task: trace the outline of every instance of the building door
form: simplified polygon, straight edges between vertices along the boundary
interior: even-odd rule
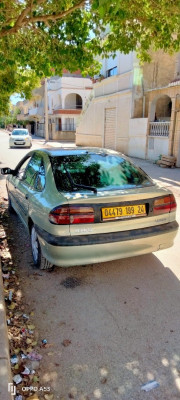
[[[34,135],[35,131],[35,123],[33,120],[31,123],[30,121],[31,129],[31,134]]]
[[[107,148],[116,150],[116,108],[107,108],[109,109],[105,109],[105,114],[104,133],[104,147]]]
[[[58,131],[62,131],[62,125],[61,118],[59,118],[58,123]]]

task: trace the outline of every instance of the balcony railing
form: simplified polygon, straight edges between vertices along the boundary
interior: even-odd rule
[[[155,136],[168,137],[169,135],[170,122],[150,122],[149,133],[150,136]]]
[[[82,109],[82,105],[70,104],[68,105],[66,105],[63,109],[61,105],[57,106],[54,107],[54,110],[71,110],[78,109]]]
[[[44,108],[42,107],[33,107],[35,108],[30,108],[29,111],[29,115],[32,116],[38,117],[38,116],[42,117],[44,114]]]

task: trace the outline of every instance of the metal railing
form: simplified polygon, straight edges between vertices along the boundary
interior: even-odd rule
[[[168,137],[169,135],[170,122],[150,122],[149,131],[149,135],[152,136],[159,136]]]
[[[56,126],[56,131],[63,131],[68,132],[66,131],[74,132],[76,129],[76,127],[74,123],[70,124],[62,124],[60,127],[58,123]]]

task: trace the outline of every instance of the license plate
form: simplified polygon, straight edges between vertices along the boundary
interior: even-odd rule
[[[105,220],[113,219],[128,218],[132,217],[145,216],[146,214],[146,209],[144,204],[139,204],[137,205],[129,205],[127,206],[102,208],[102,219]]]
[[[17,142],[14,143],[17,145],[21,145],[26,143],[22,141],[21,141]]]

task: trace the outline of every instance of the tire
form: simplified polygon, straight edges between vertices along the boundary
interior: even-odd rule
[[[12,208],[12,203],[8,192],[8,209],[9,213],[14,213],[15,215],[15,211],[13,207]]]
[[[36,231],[34,225],[32,225],[31,230],[30,237],[31,235],[31,247],[33,260],[35,267],[36,267],[42,270],[52,270],[53,266],[53,264],[48,261],[42,254],[41,248]]]

